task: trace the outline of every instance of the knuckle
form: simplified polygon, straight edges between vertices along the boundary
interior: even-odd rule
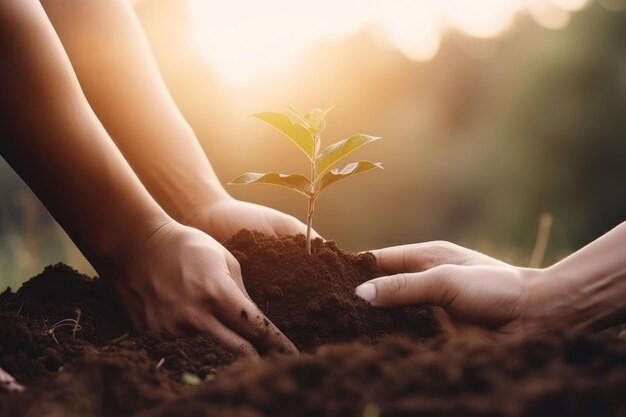
[[[263,318],[261,321],[253,323],[249,330],[250,338],[257,341],[266,338],[269,333],[269,323],[267,319]]]
[[[441,240],[439,241],[434,241],[429,245],[429,249],[425,258],[425,265],[427,269],[440,265],[442,261],[451,262],[455,259],[458,251],[456,245],[450,242]]]
[[[198,297],[200,302],[212,305],[218,304],[218,303],[225,298],[223,297],[227,290],[220,284],[216,282],[208,281],[202,287],[198,292]]]
[[[195,334],[203,330],[203,324],[198,318],[198,311],[191,307],[184,307],[173,317],[167,322],[168,332],[184,335]]]
[[[436,293],[437,303],[441,305],[449,305],[456,297],[459,290],[458,282],[455,278],[459,270],[458,265],[442,265],[436,268],[438,288],[439,289]]]
[[[457,272],[459,266],[452,264],[445,264],[434,267],[432,271],[436,274],[441,283],[446,285],[450,282],[450,278]]]
[[[433,242],[432,249],[434,253],[436,253],[444,255],[454,253],[456,250],[456,245],[450,242],[441,240]]]
[[[381,288],[382,292],[384,296],[394,296],[405,291],[407,286],[407,278],[406,274],[402,273],[400,274],[394,275],[383,281]]]

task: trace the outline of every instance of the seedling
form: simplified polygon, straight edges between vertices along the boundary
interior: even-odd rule
[[[366,144],[381,138],[363,134],[355,134],[346,139],[333,144],[321,150],[321,134],[326,126],[325,117],[332,108],[324,110],[317,108],[304,114],[292,107],[286,107],[295,119],[295,123],[287,114],[273,112],[265,112],[252,115],[277,129],[293,142],[307,157],[310,163],[310,177],[299,174],[261,173],[250,172],[240,175],[232,180],[229,184],[251,184],[255,183],[276,185],[289,188],[303,195],[308,199],[306,243],[307,252],[311,254],[310,236],[316,201],[322,191],[339,180],[376,168],[383,168],[381,163],[375,163],[368,161],[361,161],[348,164],[342,169],[331,169],[333,165],[352,152]]]

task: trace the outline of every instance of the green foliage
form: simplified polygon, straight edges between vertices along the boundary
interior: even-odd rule
[[[268,184],[286,187],[306,196],[309,200],[309,206],[307,216],[307,250],[311,254],[310,239],[310,233],[315,202],[320,193],[329,186],[342,179],[376,168],[383,168],[381,163],[375,163],[368,161],[362,161],[351,163],[340,169],[331,169],[335,164],[348,155],[363,146],[381,138],[363,134],[356,134],[334,144],[330,145],[321,151],[321,140],[320,135],[326,127],[325,117],[333,107],[324,110],[317,108],[306,113],[302,113],[293,107],[286,107],[297,120],[294,123],[288,115],[275,112],[265,112],[252,115],[271,125],[290,139],[309,159],[311,166],[311,174],[309,178],[299,174],[261,173],[247,173],[237,176],[229,184]]]
[[[280,113],[272,112],[266,112],[253,115],[273,126],[294,142],[307,156],[312,161],[315,153],[314,148],[314,137],[311,131],[306,126],[301,123],[293,123],[288,116]]]
[[[318,179],[320,192],[337,181],[375,168],[383,168],[381,163],[373,163],[369,161],[359,161],[361,162],[347,164],[347,166],[340,170],[334,169],[328,172]]]
[[[232,180],[229,184],[251,184],[255,183],[262,184],[278,185],[290,188],[308,197],[309,197],[311,184],[307,178],[300,174],[290,174],[268,173],[267,174],[250,172],[241,175]]]

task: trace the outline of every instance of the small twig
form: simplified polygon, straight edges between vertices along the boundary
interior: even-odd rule
[[[538,268],[542,266],[550,236],[552,224],[553,224],[553,216],[549,213],[543,213],[540,217],[536,241],[529,264],[529,268]]]
[[[108,343],[110,344],[114,344],[119,342],[123,340],[129,336],[129,332],[125,332],[125,333],[113,340]]]
[[[165,358],[161,358],[157,364],[156,367],[157,370],[161,368],[161,367],[165,361]]]
[[[76,319],[64,319],[57,322],[48,329],[44,321],[44,327],[47,334],[51,335],[54,341],[59,345],[59,342],[55,335],[55,331],[60,328],[70,326],[72,327],[72,337],[75,338],[76,332],[82,328],[79,322],[82,313],[79,307],[75,311],[76,315]]]
[[[74,338],[76,337],[76,333],[79,329],[80,330],[79,322],[82,314],[82,312],[80,308],[76,308],[75,310],[76,316],[75,324],[72,330],[72,337]]]

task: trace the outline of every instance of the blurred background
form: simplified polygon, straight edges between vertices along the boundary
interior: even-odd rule
[[[215,2],[203,0],[143,0],[135,6],[170,90],[199,138],[223,183],[246,171],[307,172],[307,160],[287,139],[249,114],[292,106],[302,110],[337,105],[328,116],[323,145],[359,133],[383,136],[383,140],[361,149],[352,158],[383,162],[386,170],[369,172],[333,186],[319,199],[313,227],[327,238],[352,251],[427,240],[446,239],[525,266],[529,262],[537,236],[540,217],[547,212],[553,220],[544,265],[560,259],[626,219],[626,0],[362,0],[298,2],[284,0]],[[63,261],[90,275],[94,270],[19,178],[2,160],[0,172],[0,284],[14,288],[48,264]],[[235,197],[274,207],[304,219],[306,199],[284,188],[265,186],[225,186]]]

